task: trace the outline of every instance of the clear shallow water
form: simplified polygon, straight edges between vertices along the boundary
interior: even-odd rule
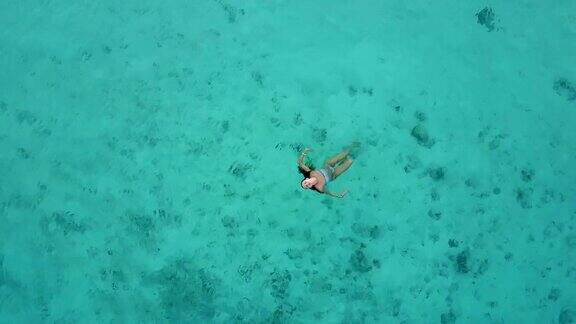
[[[271,2],[178,1],[169,3],[133,1],[66,2],[62,1],[3,1],[0,10],[0,320],[9,323],[127,323],[138,322],[253,323],[570,323],[576,321],[575,202],[576,150],[576,3],[567,0],[550,5],[531,0],[513,3],[399,1]],[[332,191],[350,190],[343,200],[300,189],[296,161],[300,148],[313,147],[310,158],[316,165],[356,140],[362,145],[351,168],[327,187]]]

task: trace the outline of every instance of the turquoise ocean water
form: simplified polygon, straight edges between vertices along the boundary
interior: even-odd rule
[[[0,11],[0,323],[576,323],[576,1],[466,1],[252,1],[121,1],[3,0]],[[334,192],[349,191],[342,200],[301,188],[297,162],[300,150],[310,146],[309,158],[316,166],[356,141],[353,165],[326,188]]]

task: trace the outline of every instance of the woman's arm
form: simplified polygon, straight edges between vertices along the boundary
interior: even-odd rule
[[[312,171],[311,170],[311,169],[306,166],[303,162],[306,155],[308,151],[312,151],[310,150],[312,149],[306,148],[301,154],[298,160],[298,163],[299,167],[308,172]]]
[[[327,194],[331,196],[339,198],[343,198],[347,193],[347,190],[342,191],[344,192],[338,193],[333,193],[326,191],[325,190],[325,194]]]

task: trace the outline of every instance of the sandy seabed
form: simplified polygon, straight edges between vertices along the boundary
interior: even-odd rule
[[[539,1],[310,1],[114,1],[10,0],[0,3],[0,297],[0,323],[576,323],[576,1],[561,0],[550,4]],[[352,142],[360,142],[352,167],[326,187],[332,192],[349,191],[343,200],[300,188],[296,161],[302,148],[311,147],[310,159],[318,166]]]

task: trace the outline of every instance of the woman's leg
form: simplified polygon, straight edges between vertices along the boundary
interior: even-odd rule
[[[353,161],[352,159],[347,158],[346,161],[343,162],[337,166],[335,170],[333,175],[333,179],[334,179],[344,172],[352,165]]]
[[[346,158],[350,150],[346,149],[341,152],[325,161],[324,165],[327,166],[335,166],[337,163]]]
[[[360,146],[360,142],[355,142],[350,145],[345,147],[342,151],[336,155],[325,161],[324,166],[331,166],[333,167],[337,164],[344,161],[352,151],[352,156],[354,157],[357,151],[359,150]]]

